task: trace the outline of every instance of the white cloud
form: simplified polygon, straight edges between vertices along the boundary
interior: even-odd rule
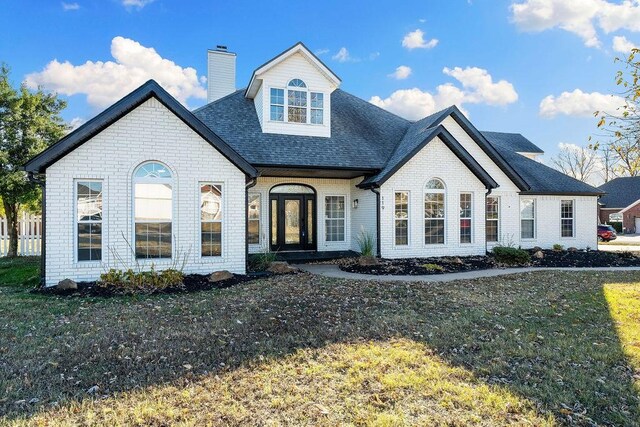
[[[424,33],[421,29],[417,29],[414,31],[410,32],[403,37],[402,46],[410,50],[418,48],[430,49],[435,47],[439,43],[438,39],[432,39],[428,41],[424,41]]]
[[[190,67],[182,67],[170,60],[162,58],[153,48],[146,47],[133,40],[118,36],[113,39],[111,45],[111,53],[115,61],[89,61],[80,65],[74,65],[67,61],[61,63],[54,59],[42,71],[27,75],[25,81],[29,87],[34,88],[39,85],[64,95],[86,94],[88,104],[102,109],[113,103],[142,84],[149,79],[154,79],[183,104],[190,98],[206,99],[206,88],[202,86],[203,79],[198,77],[196,70]]]
[[[541,101],[539,109],[539,114],[544,117],[550,118],[561,114],[571,116],[585,117],[591,116],[597,111],[603,111],[611,114],[615,113],[617,109],[625,104],[624,99],[618,96],[603,94],[598,92],[586,93],[576,88],[573,92],[564,92],[558,96],[549,95]]]
[[[342,47],[333,57],[332,55],[332,59],[337,61],[340,62],[347,62],[352,60],[352,59],[346,47]]]
[[[411,74],[413,70],[408,66],[402,65],[397,67],[395,71],[393,73],[389,74],[389,77],[392,77],[396,79],[400,80],[408,78]]]
[[[457,67],[453,69],[444,68],[443,73],[452,77],[462,84],[462,88],[450,83],[439,85],[433,93],[416,88],[399,90],[394,92],[388,97],[384,99],[378,96],[374,96],[370,99],[371,103],[408,119],[419,119],[451,105],[456,105],[464,111],[463,104],[506,105],[517,101],[518,95],[512,84],[504,80],[494,83],[492,77],[486,70],[475,67],[468,67],[464,69]]]
[[[69,133],[75,130],[85,123],[85,121],[83,118],[79,117],[76,117],[72,119],[68,124],[70,127]]]
[[[141,9],[147,5],[155,1],[156,0],[121,0],[122,5],[128,8],[132,8],[133,7],[140,9]]]
[[[628,40],[625,36],[614,36],[612,44],[613,50],[617,52],[626,54],[630,54],[632,49],[637,49],[639,45],[636,45],[632,42]]]
[[[373,52],[369,54],[369,60],[371,60],[371,61],[375,60],[380,56],[380,52]]]
[[[70,3],[62,2],[62,7],[64,11],[69,11],[76,10],[80,9],[80,5],[77,3]]]
[[[600,47],[601,43],[598,33],[598,29],[607,34],[619,30],[640,31],[640,2],[636,0],[624,0],[618,3],[614,3],[607,0],[525,0],[511,5],[512,21],[521,29],[527,31],[543,31],[556,27],[575,34],[582,38],[586,46],[593,47]]]
[[[321,49],[319,49],[314,52],[316,56],[320,56],[325,54],[329,52],[329,49],[325,48]]]

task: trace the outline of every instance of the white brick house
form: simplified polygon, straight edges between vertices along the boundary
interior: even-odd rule
[[[151,80],[24,165],[30,175],[45,175],[46,261],[46,285],[54,285],[62,279],[94,280],[108,268],[179,266],[187,273],[207,273],[223,269],[238,273],[246,272],[247,254],[265,251],[342,253],[358,250],[357,237],[366,232],[375,238],[377,255],[388,258],[483,254],[495,244],[549,247],[556,243],[578,247],[596,247],[597,201],[600,191],[551,169],[534,160],[543,151],[520,135],[478,131],[455,106],[413,123],[340,90],[341,80],[300,42],[255,70],[246,89],[235,91],[235,55],[223,50],[209,50],[209,103],[191,113]]]

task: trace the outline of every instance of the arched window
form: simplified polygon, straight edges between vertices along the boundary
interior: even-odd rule
[[[136,258],[172,258],[172,189],[173,179],[172,174],[168,167],[158,162],[149,162],[140,165],[133,174],[134,200],[134,218],[135,239],[134,243]]]
[[[305,83],[299,79],[292,79],[288,85],[288,115],[287,113],[288,122],[301,123],[307,123],[307,114],[308,94]]]
[[[425,226],[425,244],[445,244],[445,196],[446,192],[444,184],[441,180],[435,178],[428,181],[425,187],[424,200]]]

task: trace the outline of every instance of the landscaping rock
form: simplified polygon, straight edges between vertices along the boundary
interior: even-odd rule
[[[358,264],[361,266],[374,266],[379,264],[378,260],[376,257],[372,256],[360,256],[358,260]]]
[[[220,270],[222,271],[217,271],[213,273],[209,276],[209,282],[212,283],[218,282],[231,279],[235,276],[230,272],[226,270]]]
[[[541,247],[537,246],[534,247],[530,250],[535,253],[537,252],[541,252],[543,249]]]
[[[277,262],[272,262],[267,270],[269,272],[276,274],[287,274],[296,272],[297,270],[296,268],[292,267],[286,262],[280,261],[275,261]]]
[[[56,287],[57,290],[77,290],[78,286],[76,282],[70,279],[64,279],[59,282]]]
[[[579,250],[575,247],[570,247],[566,250],[569,252],[576,252]]]
[[[544,252],[543,254],[542,250],[537,250],[533,255],[534,258],[539,259],[543,259],[544,257]]]

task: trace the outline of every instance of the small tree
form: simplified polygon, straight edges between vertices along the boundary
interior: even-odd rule
[[[615,58],[615,62],[623,63],[623,69],[616,73],[616,85],[622,89],[621,95],[624,99],[624,103],[614,112],[597,111],[593,114],[598,118],[598,127],[604,130],[609,140],[603,144],[615,157],[614,171],[617,175],[628,176],[640,176],[640,62],[635,59],[640,50],[634,48],[626,58]],[[598,142],[592,146],[597,149],[602,145]]]
[[[618,176],[618,160],[617,155],[614,151],[611,146],[606,144],[599,148],[600,168],[601,177],[605,183],[610,181]]]
[[[592,175],[595,171],[599,161],[596,151],[592,148],[582,147],[572,144],[560,144],[560,151],[556,157],[552,159],[553,165],[559,170],[565,174],[585,182],[589,181]]]
[[[48,94],[40,89],[32,92],[23,83],[17,90],[10,84],[8,67],[2,63],[0,67],[0,194],[8,227],[9,241],[8,257],[17,256],[18,242],[18,214],[22,205],[32,203],[40,196],[40,190],[36,185],[28,180],[25,172],[20,169],[29,159],[62,137],[68,128],[59,114],[66,106],[65,102],[58,99],[56,94]]]

